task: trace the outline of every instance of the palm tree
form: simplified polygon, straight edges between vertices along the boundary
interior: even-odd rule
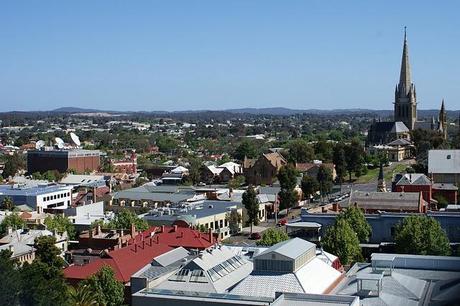
[[[69,289],[68,293],[69,297],[68,302],[69,300],[69,305],[74,306],[95,306],[100,304],[97,302],[97,298],[96,294],[87,286],[86,285],[82,286],[74,287],[70,286]]]

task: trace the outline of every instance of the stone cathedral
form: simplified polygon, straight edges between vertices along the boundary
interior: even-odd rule
[[[395,90],[394,109],[394,121],[377,122],[373,122],[369,130],[367,143],[370,145],[384,144],[401,138],[409,140],[410,136],[410,131],[415,129],[432,130],[441,132],[446,139],[447,137],[447,118],[444,103],[442,99],[441,107],[438,118],[434,118],[430,121],[417,121],[417,98],[415,85],[412,83],[407,36],[404,30],[404,36],[403,49],[399,82],[396,86]]]

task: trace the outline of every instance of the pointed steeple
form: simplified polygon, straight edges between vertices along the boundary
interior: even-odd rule
[[[411,88],[411,73],[409,59],[409,55],[407,39],[406,27],[404,27],[404,36],[403,51],[401,63],[400,79],[399,83],[400,89],[401,92],[403,90],[404,94],[408,94]]]

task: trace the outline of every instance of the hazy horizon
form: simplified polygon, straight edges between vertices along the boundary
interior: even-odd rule
[[[459,82],[460,21],[457,15],[460,5],[454,1],[439,3],[412,1],[358,2],[326,1],[242,1],[222,2],[204,1],[139,1],[135,2],[105,1],[60,2],[56,1],[0,2],[0,33],[3,39],[0,51],[0,111],[47,111],[63,107],[74,107],[116,111],[151,111],[214,110],[282,107],[301,110],[361,109],[392,110],[394,89],[399,77],[403,37],[403,26],[407,26],[412,79],[417,88],[418,109],[438,109],[444,97],[447,110],[459,109],[460,94],[456,86]]]

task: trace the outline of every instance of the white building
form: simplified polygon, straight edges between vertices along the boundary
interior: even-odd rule
[[[30,207],[34,210],[41,211],[48,208],[59,209],[65,209],[71,205],[71,194],[72,188],[71,186],[67,186],[55,184],[40,184],[36,185],[22,184],[16,184],[12,185],[0,185],[0,202],[1,204],[6,196],[13,200],[14,205],[26,205]]]

